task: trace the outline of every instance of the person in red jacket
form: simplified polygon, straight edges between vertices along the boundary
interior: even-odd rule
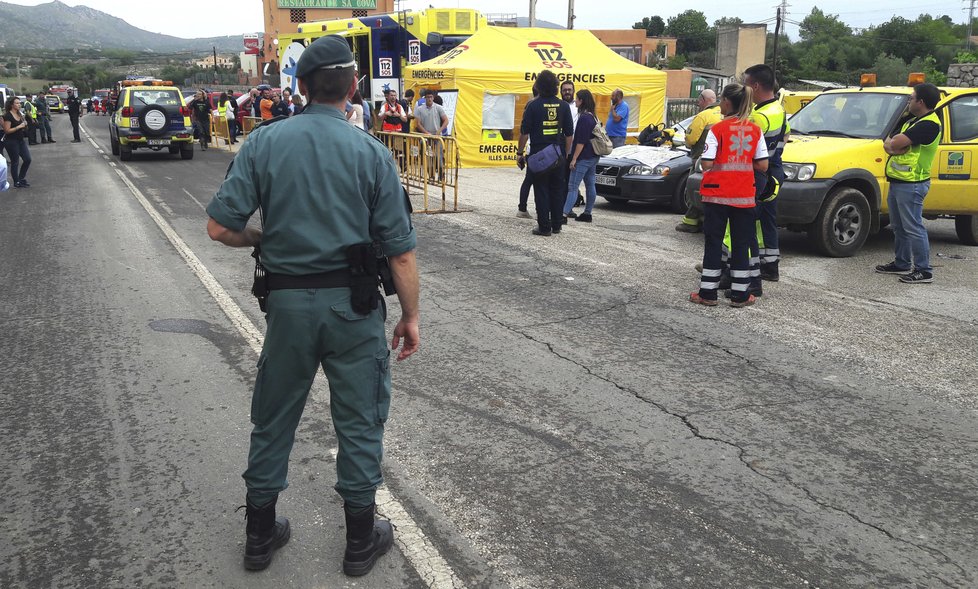
[[[705,243],[700,289],[689,296],[691,302],[708,306],[718,305],[717,297],[722,268],[722,247],[726,226],[729,221],[731,235],[731,281],[730,306],[745,307],[755,303],[755,296],[748,293],[749,279],[749,251],[755,218],[755,195],[754,172],[766,172],[768,164],[768,152],[760,128],[750,120],[752,108],[752,92],[749,87],[735,83],[726,86],[721,93],[720,109],[725,118],[709,129],[701,162],[704,172],[700,187],[704,214],[703,228]]]

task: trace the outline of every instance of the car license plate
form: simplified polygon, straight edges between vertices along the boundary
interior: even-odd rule
[[[171,144],[171,139],[148,139],[147,144],[151,146],[167,146]]]
[[[613,177],[606,176],[602,176],[598,175],[599,176],[595,176],[595,180],[596,184],[599,184],[609,186],[616,186],[617,182],[617,178]]]

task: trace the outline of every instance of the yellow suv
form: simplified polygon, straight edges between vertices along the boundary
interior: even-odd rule
[[[50,94],[44,96],[45,101],[46,101],[51,112],[56,112],[61,113],[65,112],[64,104],[59,96]]]
[[[193,130],[190,118],[190,111],[186,106],[181,91],[169,81],[153,80],[128,80],[121,83],[117,107],[109,122],[111,148],[113,155],[119,155],[121,160],[129,162],[135,149],[168,150],[170,154],[180,154],[182,159],[188,160],[193,158]]]
[[[911,86],[901,87],[871,87],[830,90],[818,94],[790,119],[791,135],[783,154],[786,179],[778,197],[778,223],[794,230],[805,231],[816,248],[824,254],[835,257],[850,257],[860,249],[870,234],[878,232],[886,223],[888,183],[884,172],[887,156],[883,149],[883,140],[906,120]],[[978,88],[942,88],[942,98],[935,110],[944,127],[933,167],[930,190],[924,202],[924,217],[954,216],[958,238],[966,245],[978,245],[978,136]]]

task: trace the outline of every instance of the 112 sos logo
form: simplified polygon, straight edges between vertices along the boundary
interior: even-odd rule
[[[572,69],[572,66],[563,55],[562,45],[552,42],[532,42],[527,45],[531,49],[538,55],[546,68],[555,69]]]

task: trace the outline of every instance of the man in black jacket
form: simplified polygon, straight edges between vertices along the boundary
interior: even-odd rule
[[[82,105],[80,100],[74,95],[74,91],[69,89],[67,99],[65,100],[73,131],[73,138],[72,142],[80,142],[79,125],[79,121],[81,114],[81,109]]]

